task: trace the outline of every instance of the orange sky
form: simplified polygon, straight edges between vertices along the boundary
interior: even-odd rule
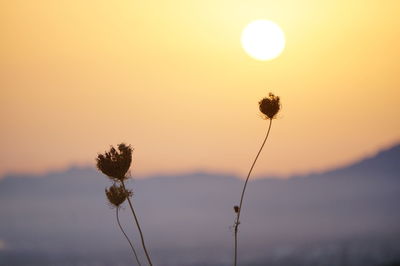
[[[133,173],[141,175],[202,170],[245,174],[262,140],[267,123],[259,117],[257,102],[271,90],[282,98],[283,109],[278,119],[274,121],[270,138],[255,170],[255,175],[271,173],[284,175],[325,169],[347,163],[400,141],[400,62],[400,1],[237,1],[233,0],[171,1],[4,1],[0,1],[0,119],[1,123],[0,140],[0,175],[9,172],[39,172],[75,165],[93,164],[96,154],[105,150],[109,145],[124,141],[135,146]],[[260,62],[249,57],[241,48],[240,35],[246,24],[257,19],[269,19],[279,24],[285,32],[287,43],[283,55],[272,61]]]

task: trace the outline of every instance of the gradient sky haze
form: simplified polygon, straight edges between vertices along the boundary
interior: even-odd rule
[[[271,135],[255,170],[254,175],[271,174],[287,175],[326,169],[349,163],[400,141],[400,1],[235,1],[204,0],[200,1],[17,1],[0,1],[0,147],[0,176],[6,173],[33,173],[63,168],[73,165],[93,165],[97,153],[123,141],[135,147],[133,174],[140,176],[161,173],[176,173],[201,170],[245,175],[267,129],[267,122],[261,119],[257,102],[271,91],[281,97],[283,108],[277,119],[273,122]],[[276,22],[285,32],[286,48],[278,59],[262,62],[250,58],[241,47],[240,36],[245,25],[257,19],[267,19]]]

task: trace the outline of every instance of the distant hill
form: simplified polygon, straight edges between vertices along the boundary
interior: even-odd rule
[[[400,144],[352,165],[322,173],[284,179],[268,178],[251,181],[247,189],[240,230],[240,259],[244,265],[365,265],[383,265],[400,258]],[[41,177],[17,176],[8,176],[0,180],[0,265],[132,265],[132,257],[126,244],[115,224],[115,211],[107,205],[103,190],[110,182],[93,168],[72,168],[66,171],[50,173]],[[149,178],[130,181],[129,186],[134,192],[134,201],[151,253],[158,265],[231,265],[233,233],[230,227],[234,220],[233,205],[237,204],[243,181],[233,176],[216,175],[211,173],[194,173],[177,176],[154,176]],[[120,217],[137,244],[138,240],[129,211],[125,209]]]
[[[392,176],[396,178],[400,176],[400,165],[399,161],[400,155],[400,144],[387,149],[383,150],[376,154],[353,164],[340,168],[329,171],[319,174],[319,176],[324,176],[335,175],[346,176],[350,175],[352,176],[356,175],[367,176],[365,175],[374,176],[384,175],[387,176]]]

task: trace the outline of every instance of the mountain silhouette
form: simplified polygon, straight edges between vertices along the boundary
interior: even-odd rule
[[[239,257],[244,265],[384,265],[400,258],[400,144],[350,165],[329,171],[285,179],[273,178],[264,178],[253,180],[249,183],[241,219]],[[107,205],[103,189],[111,183],[93,168],[71,168],[65,171],[49,173],[42,176],[19,175],[7,176],[0,180],[0,265],[132,265],[132,259],[128,246],[116,225],[115,211]],[[234,214],[233,207],[238,201],[243,181],[234,176],[200,172],[179,175],[159,175],[141,179],[132,179],[128,185],[134,192],[133,200],[151,253],[157,265],[230,265],[232,258],[232,246]],[[129,212],[122,210],[121,221],[139,248],[139,239]]]

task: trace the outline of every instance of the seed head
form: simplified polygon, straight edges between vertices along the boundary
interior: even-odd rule
[[[239,206],[235,205],[234,208],[235,213],[238,213],[239,211]]]
[[[280,104],[280,100],[279,96],[275,96],[273,93],[269,93],[269,96],[262,99],[259,103],[259,108],[261,112],[265,115],[267,119],[273,119],[279,111],[281,106]]]
[[[131,146],[123,143],[118,145],[118,152],[112,145],[109,151],[103,154],[99,154],[96,159],[97,167],[102,173],[106,175],[111,179],[115,181],[122,181],[127,178],[126,174],[130,167],[132,160],[132,152],[133,150]]]
[[[127,198],[128,197],[132,196],[134,194],[132,192],[124,189],[121,185],[117,185],[114,183],[113,185],[109,187],[109,189],[105,188],[105,193],[110,204],[115,207],[118,208]]]

